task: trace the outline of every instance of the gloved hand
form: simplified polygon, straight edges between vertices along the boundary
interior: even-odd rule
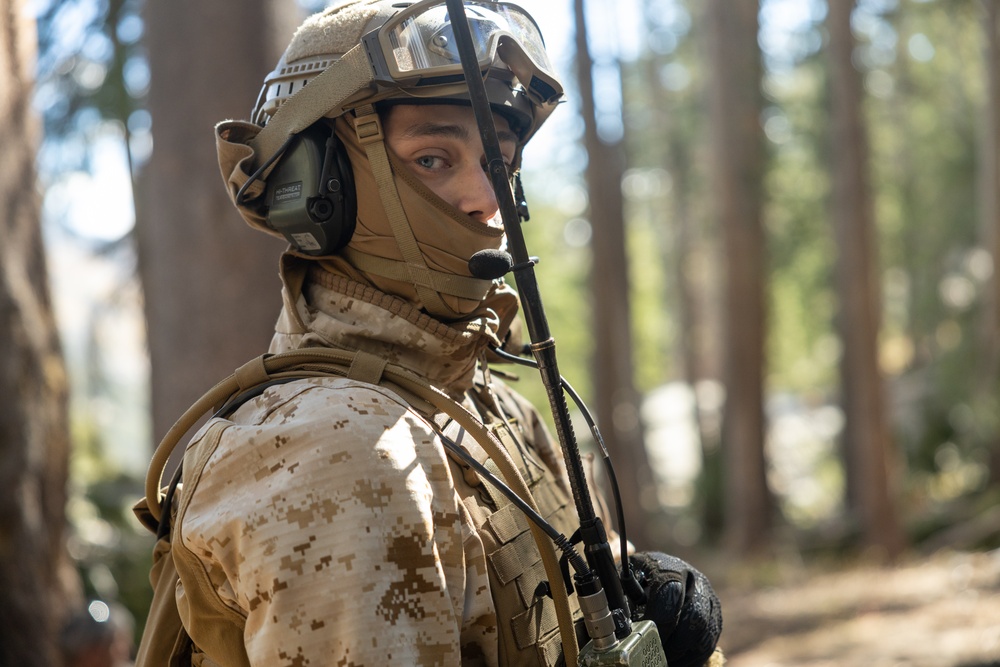
[[[647,602],[635,611],[639,619],[653,621],[657,627],[669,667],[702,667],[713,653],[722,630],[721,605],[707,577],[683,560],[660,552],[639,552],[629,557],[629,563],[647,596]]]

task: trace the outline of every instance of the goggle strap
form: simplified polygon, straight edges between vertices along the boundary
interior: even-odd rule
[[[394,280],[408,282],[412,279],[406,263],[365,253],[346,246],[338,252],[354,266],[364,272]],[[429,272],[434,276],[435,286],[439,292],[464,299],[480,301],[492,286],[492,281],[444,273],[428,268]]]
[[[441,298],[434,274],[426,263],[411,229],[398,193],[383,138],[380,120],[372,105],[365,105],[356,109],[355,129],[360,143],[364,148],[378,188],[379,196],[398,247],[402,255],[410,282],[416,288],[417,294],[423,305],[430,313],[453,317],[458,315]]]
[[[257,161],[262,161],[279,150],[287,138],[304,130],[357,93],[373,84],[373,75],[367,54],[361,44],[351,49],[284,102],[277,110],[274,115],[255,137],[248,142],[254,150]]]

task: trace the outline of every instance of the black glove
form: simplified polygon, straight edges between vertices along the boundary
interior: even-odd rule
[[[641,552],[629,557],[630,565],[647,596],[647,602],[636,610],[636,616],[642,620],[649,620],[655,622],[670,667],[701,667],[713,653],[722,630],[721,605],[707,577],[683,560],[660,552]]]

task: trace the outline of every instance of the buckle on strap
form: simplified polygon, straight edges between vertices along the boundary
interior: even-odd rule
[[[358,115],[355,121],[355,130],[360,143],[363,146],[384,140],[384,136],[379,117],[372,105],[367,105],[358,108]]]

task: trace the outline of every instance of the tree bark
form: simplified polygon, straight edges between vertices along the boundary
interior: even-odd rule
[[[656,490],[645,446],[639,410],[639,395],[634,385],[629,299],[629,288],[625,244],[624,202],[621,185],[625,167],[625,160],[622,142],[607,143],[598,136],[592,75],[593,62],[588,45],[583,0],[574,0],[577,75],[584,123],[584,142],[588,157],[586,173],[592,234],[591,290],[593,295],[592,318],[595,345],[593,361],[597,417],[613,460],[618,478],[629,539],[639,548],[652,548],[647,528],[649,516],[656,503]]]
[[[662,305],[676,320],[676,338],[673,355],[681,379],[692,391],[690,418],[695,427],[696,444],[702,459],[696,513],[700,518],[703,537],[717,538],[721,530],[721,501],[720,484],[715,479],[719,455],[719,428],[709,419],[698,389],[701,382],[718,379],[718,327],[708,320],[709,308],[713,300],[715,268],[706,269],[707,248],[711,247],[709,224],[696,201],[697,161],[695,157],[698,147],[689,127],[685,128],[679,114],[689,113],[679,95],[668,93],[660,80],[660,72],[665,59],[650,50],[642,62],[642,86],[649,96],[646,112],[651,115],[649,126],[652,135],[642,139],[658,146],[660,162],[671,177],[670,205],[666,212],[670,219],[663,221],[657,237],[660,261],[673,281]],[[655,0],[646,0],[646,15],[652,17],[657,10]],[[702,90],[686,95],[700,99]],[[648,215],[655,217],[653,204]]]
[[[762,208],[764,165],[763,136],[760,120],[762,98],[760,90],[762,66],[758,40],[758,0],[711,0],[707,6],[711,69],[710,97],[714,191],[726,258],[724,344],[726,401],[723,416],[722,442],[724,475],[724,538],[728,547],[741,553],[762,548],[769,540],[772,504],[766,481],[764,446],[764,396],[765,268]]]
[[[664,136],[656,139],[662,142],[662,164],[672,178],[670,220],[665,220],[657,237],[661,260],[665,266],[672,267],[669,274],[673,279],[674,300],[666,299],[664,305],[668,309],[675,304],[677,327],[676,357],[682,380],[693,388],[704,376],[703,348],[698,346],[702,320],[700,316],[697,285],[693,281],[692,259],[695,254],[696,226],[693,217],[691,197],[692,191],[693,164],[689,140],[677,136],[671,125],[671,101],[659,80],[660,60],[651,52],[642,63],[643,83],[649,90],[652,121],[650,126],[664,132]],[[695,406],[691,417],[696,421],[700,444],[707,440]]]
[[[892,446],[886,414],[884,389],[878,356],[878,336],[880,316],[879,284],[874,266],[877,257],[873,201],[870,189],[868,164],[869,154],[863,113],[861,75],[853,64],[854,39],[850,28],[850,18],[855,2],[829,2],[832,166],[832,215],[838,249],[837,268],[840,303],[839,322],[843,344],[841,393],[845,419],[844,435],[848,474],[853,476],[849,504],[858,517],[866,542],[893,558],[903,549],[904,539],[895,511],[890,470]]]
[[[145,3],[151,82],[149,100],[155,148],[140,181],[137,234],[151,358],[153,429],[158,440],[191,403],[243,362],[266,351],[280,304],[277,260],[283,244],[247,228],[228,199],[221,180],[214,147],[213,126],[217,121],[248,116],[266,73],[272,69],[292,30],[286,25],[274,32],[275,0],[234,0],[211,2],[182,0]],[[294,14],[293,6],[285,4],[285,15]]]
[[[67,406],[68,384],[52,310],[41,233],[34,161],[39,128],[31,112],[32,82],[35,60],[35,32],[23,1],[0,0],[0,157],[0,342],[4,351],[0,358],[0,396],[4,397],[0,418],[0,571],[0,664],[48,667],[58,663],[57,642],[59,625],[70,605],[80,599],[65,546],[69,439]]]
[[[990,281],[984,286],[979,344],[981,349],[976,389],[979,410],[986,413],[983,436],[990,451],[989,469],[991,482],[1000,484],[1000,435],[997,424],[988,415],[995,415],[1000,403],[1000,386],[997,379],[1000,368],[1000,33],[1000,2],[996,0],[984,0],[983,20],[985,43],[986,100],[984,104],[982,121],[983,127],[979,151],[979,208],[982,243],[992,259],[993,271]]]

